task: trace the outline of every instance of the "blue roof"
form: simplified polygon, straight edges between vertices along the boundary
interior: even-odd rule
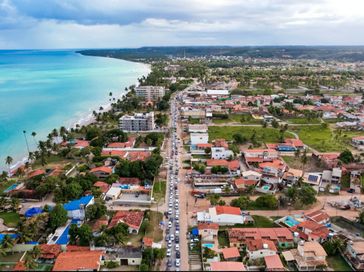
[[[191,231],[192,235],[199,235],[199,233],[197,228],[193,228]]]
[[[85,205],[86,206],[93,198],[92,194],[87,196],[81,197],[80,199],[74,200],[69,202],[65,204],[64,203],[64,208],[66,211],[79,210],[81,205]]]
[[[1,244],[3,240],[6,235],[7,235],[14,239],[18,237],[18,235],[16,234],[0,234],[0,242]]]
[[[33,207],[29,209],[25,212],[25,217],[27,217],[28,218],[41,213],[43,212],[43,209],[38,207]]]
[[[61,245],[68,244],[69,240],[69,237],[68,237],[70,226],[72,224],[69,224],[65,229],[61,235],[60,235],[55,244]]]

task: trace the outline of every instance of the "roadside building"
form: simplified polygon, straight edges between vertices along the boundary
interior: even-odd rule
[[[110,225],[109,223],[109,228],[111,228],[115,226],[119,223],[124,223],[128,225],[128,229],[129,233],[138,234],[141,225],[144,217],[144,212],[142,211],[117,211],[111,220]]]
[[[364,270],[364,242],[363,240],[360,240],[356,241],[349,241],[344,252],[344,254],[346,258],[355,269],[359,271]]]
[[[147,113],[136,113],[133,115],[126,115],[122,116],[119,120],[119,128],[124,131],[128,132],[145,131],[150,131],[155,129],[154,116],[154,112],[151,112]]]
[[[163,86],[139,86],[135,88],[135,92],[137,97],[140,97],[146,101],[157,101],[162,99],[165,94],[165,90]]]
[[[197,221],[199,222],[212,223],[216,223],[220,225],[228,225],[241,224],[250,223],[251,221],[251,217],[246,216],[242,215],[240,208],[227,206],[217,206],[215,207],[209,208],[209,210],[204,212],[197,212]]]

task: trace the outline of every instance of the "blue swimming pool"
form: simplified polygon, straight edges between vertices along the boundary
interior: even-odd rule
[[[299,224],[301,222],[299,222],[292,217],[291,216],[287,216],[284,221],[284,222],[288,227],[292,227]]]
[[[209,244],[205,243],[207,244],[202,244],[202,247],[204,247],[212,249],[214,246],[214,244]]]
[[[13,184],[3,191],[5,193],[7,193],[15,189],[17,189],[15,188],[19,185],[16,183],[14,184]]]

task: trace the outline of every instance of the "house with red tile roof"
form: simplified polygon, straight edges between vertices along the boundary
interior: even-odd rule
[[[75,145],[74,143],[73,148],[81,149],[85,148],[89,146],[89,141],[77,139]]]
[[[320,210],[319,210],[303,214],[307,219],[315,222],[319,224],[325,225],[329,223],[330,223],[330,217],[327,213]]]
[[[274,254],[276,255],[266,256],[265,255],[264,259],[266,267],[266,271],[284,271],[286,270],[279,256],[280,255]]]
[[[129,227],[128,229],[129,233],[133,233],[137,234],[138,233],[144,217],[144,211],[117,211],[111,220],[110,225],[109,223],[109,228],[111,228],[115,226],[119,223],[125,223]]]
[[[93,223],[91,227],[94,234],[98,234],[103,227],[108,226],[108,218],[105,216],[102,217],[98,219]]]
[[[18,261],[15,266],[14,265],[13,271],[27,271],[27,267],[25,266],[25,262],[23,261]]]
[[[237,189],[240,190],[245,190],[252,186],[257,186],[255,185],[259,182],[257,180],[253,180],[241,178],[238,178],[234,180],[234,184]]]
[[[270,240],[266,239],[258,239],[254,240],[247,240],[246,243],[246,250],[248,258],[252,260],[263,258],[266,256],[271,256],[277,254],[277,248],[274,242]]]
[[[71,252],[63,252],[58,256],[56,260],[52,271],[78,271],[82,270],[87,271],[85,270],[92,271],[99,271],[101,264],[101,260],[103,253],[100,251],[73,251]]]
[[[238,248],[234,247],[228,247],[230,248],[225,248],[221,249],[221,253],[225,261],[237,261],[241,256]]]
[[[246,271],[246,269],[243,263],[241,262],[211,262],[210,265],[210,270],[213,271]]]
[[[54,261],[62,251],[61,249],[61,245],[53,244],[40,244],[39,247],[41,253],[39,257],[39,259],[45,260],[48,261]]]
[[[108,191],[111,186],[111,185],[108,184],[102,181],[98,181],[94,183],[93,186],[99,188],[102,193],[104,194]]]
[[[322,242],[326,241],[328,237],[330,232],[328,228],[325,226],[314,221],[308,220],[300,223],[290,228],[291,232],[298,232],[301,239],[308,241],[313,241]]]
[[[41,169],[36,169],[38,170],[35,170],[29,173],[27,177],[29,178],[27,179],[31,179],[35,177],[44,175],[46,174],[45,170]]]
[[[290,251],[293,256],[295,264],[299,271],[313,271],[323,267],[327,266],[326,258],[327,254],[322,246],[317,242],[305,242],[301,241],[298,245],[297,249],[291,249]]]
[[[288,248],[293,247],[294,243],[293,235],[289,228],[231,228],[228,232],[230,247],[237,247],[241,249],[248,243],[251,241],[264,240],[269,240],[273,242],[277,247],[284,248]]]
[[[254,163],[268,162],[278,158],[279,156],[278,152],[276,150],[272,149],[244,149],[243,152],[244,158],[247,164]]]
[[[105,166],[99,166],[101,167],[96,167],[90,170],[90,172],[100,179],[102,180],[105,179],[113,173],[113,168]]]

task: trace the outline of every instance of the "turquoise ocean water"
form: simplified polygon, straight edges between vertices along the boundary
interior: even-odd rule
[[[89,115],[101,105],[109,104],[109,91],[113,92],[114,96],[118,96],[124,94],[124,88],[137,83],[137,79],[143,75],[147,75],[150,70],[147,65],[108,58],[83,56],[72,51],[0,50],[0,170],[5,168],[5,157],[9,155],[16,161],[21,159],[27,155],[26,145],[22,131],[26,130],[31,151],[35,149],[35,142],[45,138],[48,133],[54,128],[58,128],[63,125],[69,127]],[[32,131],[37,132],[36,140],[30,135]]]

